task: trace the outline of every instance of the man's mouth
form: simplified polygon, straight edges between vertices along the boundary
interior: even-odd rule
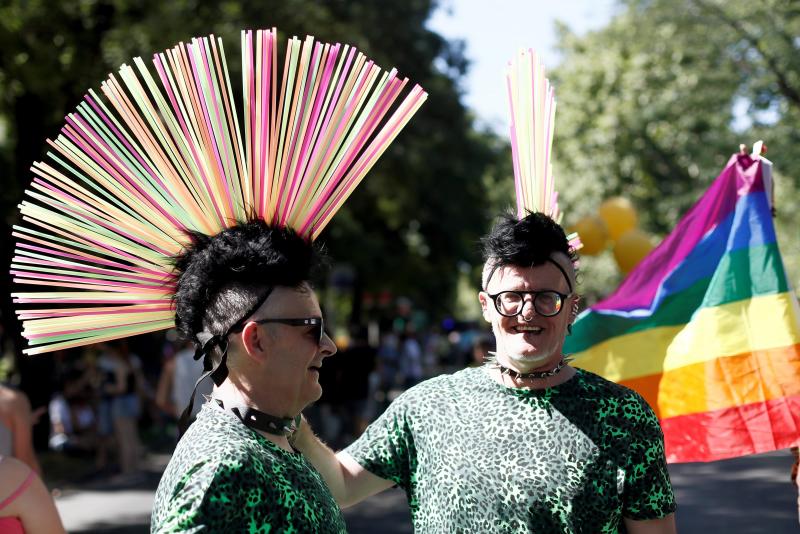
[[[516,332],[524,333],[540,334],[543,330],[543,328],[537,326],[527,325],[520,325],[514,328]]]
[[[321,366],[309,366],[309,370],[315,371],[319,373],[321,369]]]

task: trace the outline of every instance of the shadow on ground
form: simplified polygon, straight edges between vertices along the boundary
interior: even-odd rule
[[[370,498],[350,508],[344,510],[344,515],[349,534],[372,534],[378,532],[382,534],[411,534],[413,531],[409,509],[407,503],[405,492],[397,487]]]
[[[123,525],[103,523],[98,523],[85,530],[71,531],[71,534],[86,534],[90,533],[95,534],[145,534],[149,533],[149,517],[147,520],[131,525]]]
[[[728,534],[746,534],[755,533],[784,534],[800,532],[798,517],[797,492],[788,480],[792,459],[787,450],[719,462],[700,464],[675,464],[670,466],[670,472],[678,503],[678,531],[682,534],[706,534],[720,532]],[[136,479],[89,479],[80,484],[62,486],[57,502],[70,533],[77,534],[143,534],[149,532],[149,517],[153,494],[166,461],[166,456],[154,459],[146,473]],[[344,511],[349,534],[411,534],[413,530],[404,491],[392,488]]]
[[[56,503],[65,526],[70,534],[144,534],[149,532],[150,518],[153,496],[169,455],[149,455],[142,472],[127,476],[112,476],[83,469],[83,475],[79,466],[71,468],[79,475],[72,481],[63,477],[70,469],[63,466],[53,474],[63,475],[56,476],[54,484],[48,480],[49,487],[54,488]]]
[[[754,533],[786,534],[799,532],[797,491],[789,480],[792,458],[786,450],[772,453],[757,455],[710,463],[676,464],[670,466],[670,473],[678,504],[678,531],[682,534],[706,534],[714,532],[725,532],[733,534],[749,534]]]

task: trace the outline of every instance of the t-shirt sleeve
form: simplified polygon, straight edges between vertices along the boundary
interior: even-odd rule
[[[411,486],[411,478],[416,470],[416,452],[410,418],[408,413],[409,399],[409,391],[397,398],[377,420],[373,422],[359,438],[344,451],[367,470],[406,489]]]
[[[213,484],[219,465],[215,462],[202,462],[194,465],[183,474],[173,488],[169,495],[154,507],[151,534],[188,533],[207,531],[213,531],[213,525],[209,524],[203,512],[204,502],[207,492]]]
[[[248,481],[248,475],[240,469],[221,461],[211,461],[197,464],[187,471],[173,489],[169,499],[164,505],[167,509],[160,512],[161,521],[153,525],[151,534],[246,531],[248,527],[246,520],[250,515],[242,512],[246,509],[248,492],[235,483],[235,481]]]
[[[635,393],[626,405],[626,417],[631,423],[630,429],[631,435],[625,472],[625,482],[623,498],[623,516],[635,520],[648,520],[662,518],[676,510],[676,504],[667,468],[664,446],[664,436],[655,413],[643,398]]]

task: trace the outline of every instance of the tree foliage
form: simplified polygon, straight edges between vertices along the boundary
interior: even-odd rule
[[[741,0],[629,0],[620,3],[618,12],[606,27],[579,37],[562,24],[559,30],[563,61],[554,73],[559,101],[555,147],[557,169],[569,224],[582,215],[594,212],[603,198],[621,194],[636,203],[644,229],[664,236],[707,187],[739,144],[765,139],[777,173],[779,241],[795,285],[800,281],[800,254],[796,229],[798,220],[788,199],[800,186],[800,137],[797,127],[800,108],[800,5],[786,0],[749,1]],[[585,260],[585,286],[593,298],[610,292],[619,278],[608,257]]]
[[[384,67],[394,67],[429,91],[429,99],[323,236],[334,259],[351,263],[357,275],[357,287],[378,291],[388,289],[411,296],[419,305],[442,313],[452,300],[456,276],[449,276],[460,261],[474,261],[475,243],[487,220],[480,208],[484,193],[483,171],[495,155],[485,136],[472,131],[472,120],[460,102],[457,83],[467,64],[459,42],[449,42],[425,27],[436,1],[375,2],[370,0],[275,0],[258,2],[182,0],[166,2],[150,0],[74,0],[66,2],[46,2],[42,0],[12,0],[0,6],[0,209],[7,224],[15,222],[16,206],[31,177],[28,170],[32,162],[44,156],[46,138],[56,136],[66,114],[72,110],[89,87],[97,88],[107,74],[139,54],[149,61],[150,54],[192,37],[212,33],[226,38],[232,78],[237,80],[239,29],[277,26],[282,42],[289,36],[310,34],[323,41],[352,43]],[[8,278],[3,276],[0,285],[4,321],[11,325]],[[1,228],[0,244],[7,266],[11,253],[10,230]]]

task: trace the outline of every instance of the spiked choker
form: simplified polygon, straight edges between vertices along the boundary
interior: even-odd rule
[[[499,369],[501,374],[509,375],[513,379],[545,379],[556,375],[561,372],[561,371],[571,359],[563,356],[555,368],[546,371],[522,373],[506,367],[498,362],[494,353],[489,353],[486,359],[488,367],[495,369]]]
[[[215,398],[214,401],[222,408],[231,412],[239,418],[244,425],[254,429],[263,431],[273,435],[284,436],[289,436],[294,433],[301,421],[301,417],[299,414],[294,418],[283,418],[274,416],[248,406],[233,406],[226,408],[221,400]]]

